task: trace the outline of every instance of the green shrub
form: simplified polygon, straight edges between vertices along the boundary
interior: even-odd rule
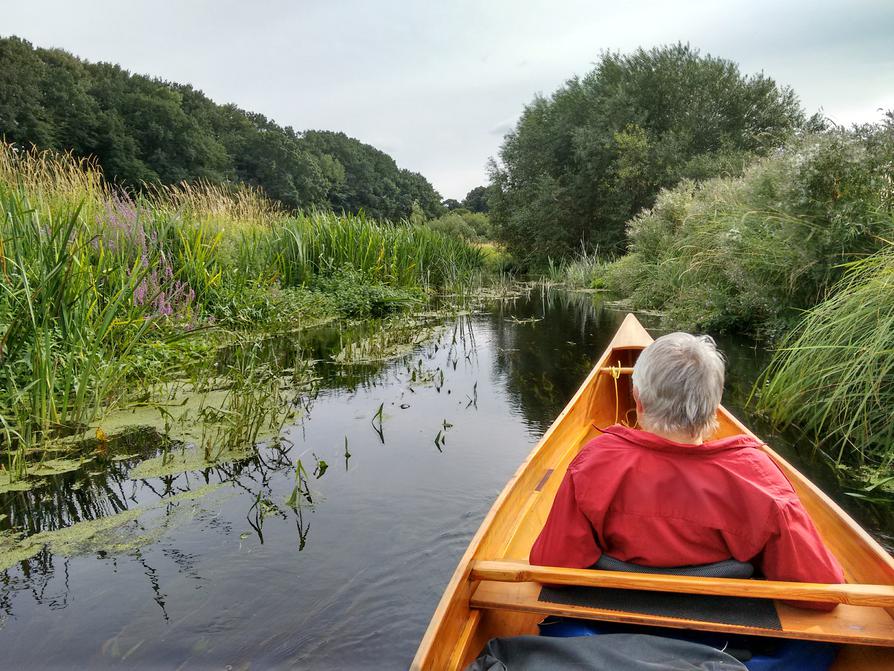
[[[889,118],[884,124],[847,131],[835,131],[804,137],[777,154],[752,164],[741,177],[716,178],[700,183],[685,180],[676,187],[659,194],[654,207],[637,215],[627,225],[630,253],[607,268],[607,286],[630,298],[637,307],[663,310],[673,325],[719,331],[735,330],[775,336],[796,321],[801,311],[821,301],[841,275],[841,264],[875,252],[892,230],[890,214],[894,205],[891,189],[894,167],[894,129]]]
[[[484,270],[492,274],[500,274],[513,272],[515,268],[515,260],[507,250],[501,244],[490,242],[485,242],[478,245],[480,251],[482,256],[482,263]]]
[[[424,224],[430,229],[451,237],[469,241],[487,242],[493,239],[493,231],[487,214],[478,212],[471,212],[463,208],[457,208],[438,218],[429,220]]]
[[[346,265],[329,275],[319,277],[314,284],[315,288],[331,299],[340,314],[350,317],[380,317],[422,303],[424,296],[420,291],[391,287],[371,282],[362,273],[350,266]]]
[[[438,218],[430,220],[425,224],[429,229],[448,236],[465,240],[472,240],[476,238],[476,234],[473,228],[465,221],[463,217],[454,212],[450,212]]]

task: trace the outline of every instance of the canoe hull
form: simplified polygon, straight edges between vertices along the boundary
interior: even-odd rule
[[[491,637],[535,634],[544,611],[525,594],[513,599],[513,589],[525,591],[516,584],[500,589],[470,578],[473,563],[478,560],[527,560],[530,548],[543,525],[567,466],[585,442],[599,433],[597,428],[623,421],[636,421],[629,375],[619,374],[633,366],[640,351],[653,340],[632,314],[628,315],[587,379],[508,482],[477,531],[446,588],[410,668],[421,670],[463,669]],[[831,551],[840,559],[849,582],[894,586],[894,561],[883,549],[830,499],[769,447],[767,452],[787,475]],[[816,613],[781,605],[777,606],[787,634],[795,638],[810,638],[806,633],[819,629],[821,633],[871,626],[875,639],[845,645],[834,668],[839,671],[894,668],[894,648],[878,647],[879,641],[886,642],[890,626],[890,645],[894,646],[894,610],[843,605],[833,611],[846,621],[816,620]],[[675,622],[613,611],[599,614],[600,619],[710,630],[710,625],[689,621]],[[722,407],[718,415],[720,427],[715,437],[751,432]],[[498,597],[499,608],[486,606],[488,590]],[[605,373],[605,369],[614,366],[615,375]]]

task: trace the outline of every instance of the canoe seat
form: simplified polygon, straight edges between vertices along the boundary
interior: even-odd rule
[[[749,563],[730,559],[708,564],[679,567],[649,567],[622,561],[603,553],[597,562],[592,568],[600,570],[651,574],[659,574],[702,577],[735,578],[743,579],[750,578],[754,575],[754,566]]]
[[[481,580],[469,601],[472,608],[488,610],[495,609],[586,619],[688,629],[695,628],[705,630],[784,638],[894,647],[894,622],[884,609],[841,604],[830,613],[800,609],[775,601],[780,629],[717,622],[559,603],[541,600],[541,585],[535,582],[503,582]]]

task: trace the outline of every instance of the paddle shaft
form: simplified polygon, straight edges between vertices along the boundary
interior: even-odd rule
[[[796,601],[808,601],[892,608],[894,604],[894,585],[826,584],[652,574],[536,566],[519,561],[486,561],[476,561],[471,568],[471,580],[487,580],[501,582],[535,582],[545,584],[655,591],[706,595],[752,597]]]

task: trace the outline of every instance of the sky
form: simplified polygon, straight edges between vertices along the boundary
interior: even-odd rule
[[[445,198],[462,199],[471,188],[487,182],[486,164],[535,94],[549,95],[572,76],[586,74],[604,51],[626,52],[680,41],[738,63],[743,73],[763,72],[795,90],[809,114],[818,110],[842,125],[881,119],[880,109],[894,109],[894,0],[694,0],[683,2],[640,0],[496,0],[475,2],[468,0],[241,0],[0,0],[0,36],[18,35],[41,47],[60,47],[86,60],[114,62],[131,71],[195,86],[218,103],[234,103],[297,129],[339,130],[388,152],[401,167],[423,173]]]

